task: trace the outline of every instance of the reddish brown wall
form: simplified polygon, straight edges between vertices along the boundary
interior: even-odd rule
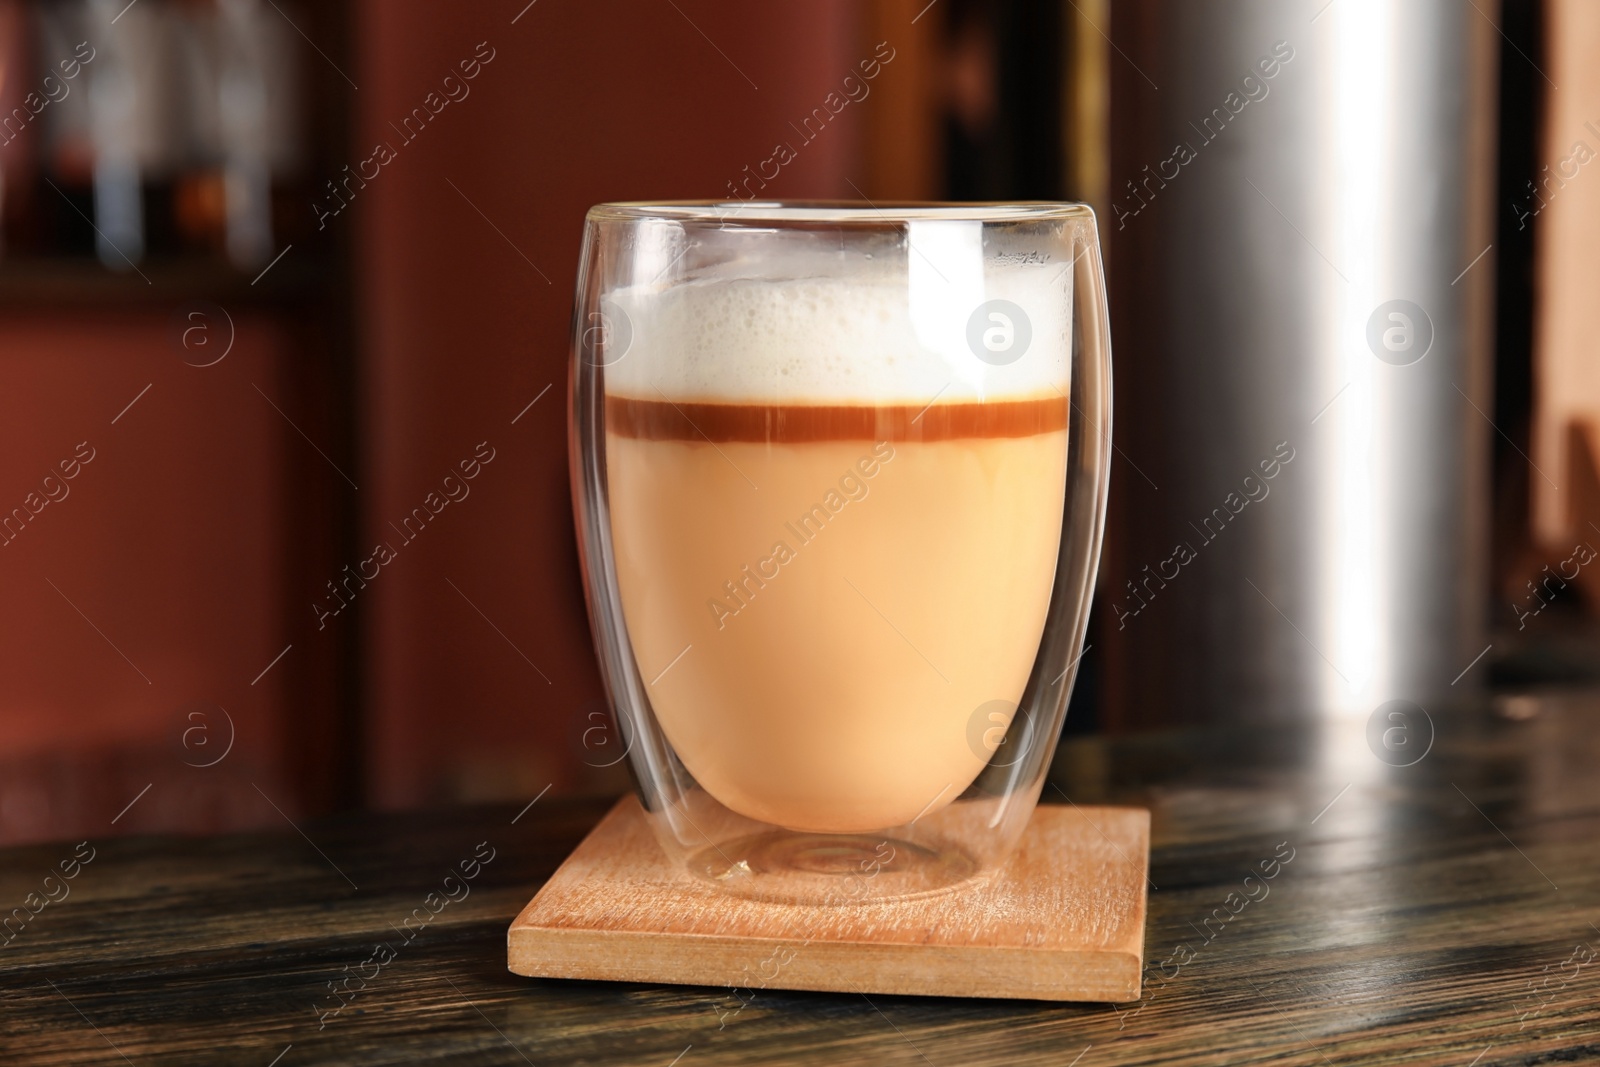
[[[584,785],[575,743],[582,715],[599,695],[573,544],[566,464],[566,344],[582,218],[586,207],[604,200],[725,197],[727,182],[761,159],[863,59],[851,7],[841,0],[738,3],[728,0],[537,2],[511,24],[525,0],[471,6],[361,0],[357,144],[391,141],[397,154],[331,225],[357,225],[364,339],[362,502],[368,541],[391,540],[398,554],[361,593],[367,626],[368,749],[372,801],[390,807],[461,796],[532,795],[553,780],[559,789]],[[767,190],[767,195],[850,198],[856,117],[848,108]],[[496,458],[411,544],[403,544],[391,527],[483,440]],[[494,50],[463,101],[448,104],[410,145],[390,128],[481,43]],[[513,426],[512,419],[548,385],[552,388]]]
[[[294,410],[283,376],[291,343],[271,322],[240,314],[235,346],[221,363],[201,370],[183,363],[165,311],[8,313],[0,321],[0,512],[23,506],[74,452],[94,456],[71,480],[50,485],[55,496],[0,551],[0,841],[102,835],[146,828],[201,829],[282,823],[249,783],[258,782],[288,812],[302,807],[294,780],[294,748],[304,740],[285,713],[287,687],[305,661],[283,663],[253,687],[250,683],[286,644],[283,610],[288,516],[305,485],[292,484],[291,432],[252,385]],[[223,707],[238,731],[229,757],[212,768],[195,768],[225,750],[228,727],[215,711],[191,721],[189,709]],[[114,827],[112,820],[148,783],[150,790]],[[313,508],[301,517],[313,527],[326,519]]]

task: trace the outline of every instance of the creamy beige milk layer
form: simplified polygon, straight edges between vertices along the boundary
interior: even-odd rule
[[[735,812],[796,831],[855,832],[900,826],[960,796],[986,763],[1000,736],[987,712],[1021,698],[1045,623],[1059,548],[1067,462],[1069,284],[1064,269],[986,277],[983,296],[1013,300],[1029,316],[1032,337],[1024,357],[1002,367],[974,357],[964,331],[974,300],[922,301],[894,278],[731,283],[612,294],[632,330],[628,350],[606,373],[606,464],[617,581],[632,649],[659,723],[687,769],[712,796]]]

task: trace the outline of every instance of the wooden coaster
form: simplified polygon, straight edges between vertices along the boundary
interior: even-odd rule
[[[1141,996],[1150,814],[1139,808],[1039,806],[1012,861],[984,883],[920,899],[827,906],[768,903],[736,897],[673,867],[655,839],[635,796],[621,799],[523,910],[508,930],[508,967],[525,976],[778,989],[1071,1001],[1130,1002]]]

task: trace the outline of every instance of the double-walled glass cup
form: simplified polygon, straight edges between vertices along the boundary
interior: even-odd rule
[[[1081,204],[851,206],[844,203],[601,204],[586,219],[573,334],[570,446],[577,527],[594,642],[641,801],[663,849],[690,874],[737,894],[770,900],[842,904],[949,890],[998,869],[1013,851],[1037,802],[1074,680],[1101,546],[1110,446],[1110,364],[1103,280],[1093,213]]]

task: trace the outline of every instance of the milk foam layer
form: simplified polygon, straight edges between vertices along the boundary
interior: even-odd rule
[[[1065,263],[1004,267],[972,255],[959,262],[923,262],[913,253],[897,272],[880,268],[863,275],[782,280],[716,279],[613,290],[601,305],[615,319],[620,311],[631,337],[623,357],[606,357],[605,382],[607,392],[642,399],[709,402],[923,404],[1035,398],[1067,393],[1069,379],[1071,275]],[[1001,299],[1022,308],[1031,337],[1024,354],[1003,366],[979,357],[969,342],[969,323],[979,307]]]

